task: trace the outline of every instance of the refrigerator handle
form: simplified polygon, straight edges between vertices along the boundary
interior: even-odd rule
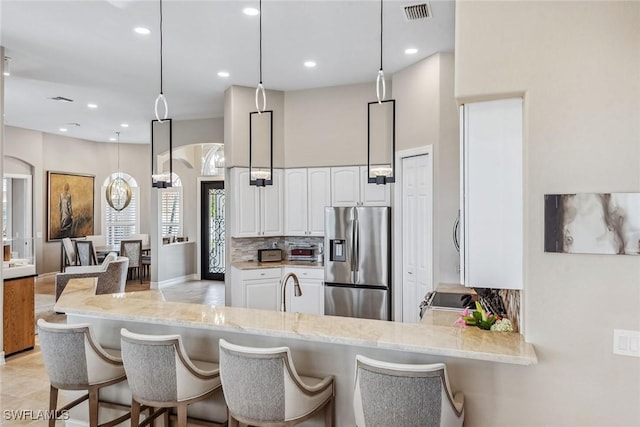
[[[354,233],[353,248],[353,265],[352,269],[354,272],[354,283],[358,282],[359,258],[359,222],[356,217],[353,224]]]

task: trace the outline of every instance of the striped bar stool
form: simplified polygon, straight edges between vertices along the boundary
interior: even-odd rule
[[[220,338],[220,374],[225,398],[229,411],[229,426],[237,426],[239,422],[253,426],[271,427],[276,426],[292,426],[310,418],[324,408],[326,426],[333,426],[334,385],[332,375],[322,379],[299,376],[296,371],[288,347],[268,348],[245,347],[232,344]]]

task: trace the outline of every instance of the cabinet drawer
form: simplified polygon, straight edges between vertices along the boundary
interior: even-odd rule
[[[281,275],[281,268],[268,268],[247,270],[243,270],[242,275],[242,280],[267,279],[280,279]]]
[[[324,268],[293,268],[287,267],[283,273],[284,274],[291,272],[297,275],[301,279],[311,279],[324,280]]]

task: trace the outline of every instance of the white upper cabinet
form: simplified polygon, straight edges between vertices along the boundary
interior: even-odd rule
[[[461,187],[461,280],[466,286],[511,289],[522,289],[523,284],[523,121],[522,98],[464,104],[462,108],[461,121]]]
[[[324,236],[324,208],[331,205],[330,168],[298,168],[285,170],[284,213],[285,222],[284,227],[286,236]]]
[[[390,206],[390,185],[383,185],[369,184],[367,178],[367,166],[350,166],[346,167],[331,167],[331,184],[332,206]]]
[[[249,185],[249,168],[232,168],[231,173],[232,190],[234,195],[231,207],[233,220],[232,231],[232,237],[279,236],[283,234],[283,177],[282,170],[273,169],[273,186],[258,187]]]

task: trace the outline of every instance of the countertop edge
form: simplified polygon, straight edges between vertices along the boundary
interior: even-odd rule
[[[503,333],[482,331],[463,331],[447,326],[393,323],[376,324],[369,320],[291,313],[285,313],[243,308],[205,305],[164,301],[162,293],[156,290],[135,292],[123,294],[95,295],[95,280],[76,279],[70,281],[54,308],[69,315],[88,316],[172,326],[179,326],[228,332],[260,335],[340,345],[350,345],[439,356],[518,365],[533,365],[538,362],[533,346],[523,340],[521,336],[481,335]],[[507,343],[505,349],[519,354],[501,353],[497,345],[494,353],[490,344],[478,343],[488,338]],[[136,310],[127,311],[127,305],[135,307],[136,301],[143,301],[149,314]],[[197,320],[187,318],[189,312],[196,310],[195,306],[201,306],[197,309],[200,316]],[[422,344],[411,342],[406,336],[422,336]],[[361,329],[369,329],[371,338],[357,336]],[[174,317],[161,317],[153,311],[172,312]],[[176,312],[185,312],[182,319],[175,318]],[[336,323],[341,323],[343,319],[345,327],[336,329]],[[438,345],[438,341],[449,342],[449,345]],[[457,348],[454,346],[469,347],[479,347],[474,349]],[[218,324],[219,318],[228,324]],[[244,325],[240,319],[248,319]],[[254,318],[253,325],[251,318],[252,313]],[[132,304],[125,304],[128,299]],[[429,344],[430,338],[435,343]],[[269,327],[269,322],[275,326]]]

